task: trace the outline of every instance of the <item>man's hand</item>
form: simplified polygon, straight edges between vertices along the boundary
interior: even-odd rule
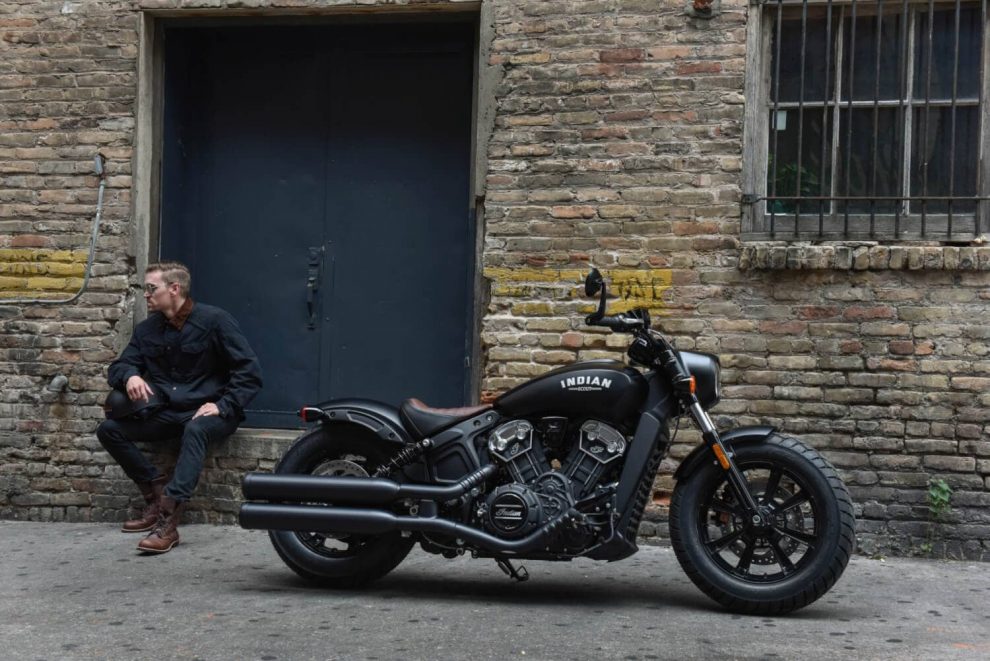
[[[219,410],[216,404],[211,402],[207,402],[200,407],[193,416],[193,420],[201,416],[215,416],[220,414]]]
[[[135,375],[128,379],[125,386],[128,397],[133,401],[146,401],[155,393],[152,389],[142,377]]]

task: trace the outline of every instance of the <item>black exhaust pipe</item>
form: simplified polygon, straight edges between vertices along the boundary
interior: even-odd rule
[[[260,529],[308,532],[328,532],[350,534],[380,534],[393,531],[405,531],[442,534],[462,540],[467,544],[493,553],[508,554],[521,554],[546,547],[549,538],[569,514],[562,514],[526,537],[516,540],[501,539],[471,527],[443,519],[402,516],[379,510],[299,505],[246,503],[240,508],[239,519],[240,526],[246,529]]]
[[[458,498],[485,481],[498,469],[493,465],[487,465],[454,485],[444,486],[405,484],[382,478],[300,475],[277,475],[262,473],[249,473],[243,478],[242,489],[245,499],[278,502],[297,502],[364,505],[368,506],[383,505],[406,498],[444,502]]]

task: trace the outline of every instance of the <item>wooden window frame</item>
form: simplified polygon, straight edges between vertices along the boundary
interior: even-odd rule
[[[956,243],[983,243],[990,235],[990,200],[978,201],[975,213],[954,211],[950,222],[948,213],[918,213],[921,202],[906,200],[899,202],[900,213],[851,213],[837,212],[839,156],[844,153],[844,141],[840,139],[841,122],[831,121],[849,108],[874,108],[874,100],[851,101],[842,98],[844,20],[848,17],[853,1],[792,0],[751,4],[747,30],[746,107],[744,121],[742,239],[752,241],[878,241],[882,242],[925,241]],[[831,6],[835,45],[832,57],[831,99],[803,103],[803,108],[826,108],[832,131],[828,202],[809,201],[799,215],[797,228],[794,212],[768,212],[768,159],[773,141],[769,119],[774,109],[787,110],[800,107],[798,102],[773,102],[771,88],[773,55],[771,51],[778,10],[801,16],[802,7],[820,11]],[[880,101],[879,107],[905,108],[903,125],[898,127],[903,146],[904,165],[899,183],[899,194],[909,197],[911,193],[912,109],[925,106],[924,97],[918,98],[913,89],[915,41],[915,24],[930,7],[955,7],[955,0],[938,2],[897,0],[883,4],[887,15],[901,14],[903,7],[908,6],[906,88],[904,96],[894,101]],[[960,0],[961,6],[982,9],[983,24],[979,78],[979,97],[956,97],[955,107],[979,106],[980,110],[978,133],[977,197],[990,197],[990,109],[987,98],[990,87],[990,26],[987,22],[987,0]],[[876,2],[855,2],[858,17],[876,15]],[[929,105],[934,108],[953,104],[953,100],[930,98]]]

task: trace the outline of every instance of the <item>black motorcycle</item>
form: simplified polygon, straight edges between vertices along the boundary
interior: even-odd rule
[[[615,562],[636,553],[636,534],[660,463],[670,447],[669,422],[688,413],[700,428],[703,440],[679,465],[669,513],[670,540],[683,569],[700,589],[730,610],[774,615],[801,608],[822,596],[840,577],[854,548],[854,513],[849,493],[832,466],[812,448],[767,426],[750,426],[718,434],[707,411],[719,401],[719,360],[713,355],[678,350],[651,327],[646,309],[607,317],[605,282],[595,269],[584,282],[587,296],[600,295],[597,311],[585,323],[631,334],[628,356],[641,370],[612,361],[585,361],[555,370],[502,394],[491,405],[459,409],[433,409],[412,398],[398,408],[365,399],[334,400],[300,410],[301,418],[315,425],[292,444],[271,474],[251,473],[242,482],[247,501],[240,509],[240,525],[249,529],[267,529],[280,558],[296,573],[321,585],[349,589],[382,577],[398,565],[417,541],[425,551],[453,558],[463,553],[493,558],[506,573],[521,581],[529,576],[516,560],[569,560],[578,556]]]

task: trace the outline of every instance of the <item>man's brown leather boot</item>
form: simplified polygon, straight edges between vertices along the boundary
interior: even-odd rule
[[[161,476],[149,482],[137,483],[146,503],[139,517],[123,523],[121,530],[128,533],[144,532],[152,530],[158,518],[159,508],[159,502],[162,497],[167,478],[166,476]]]
[[[158,519],[152,532],[138,544],[138,550],[148,553],[160,554],[168,552],[179,543],[179,535],[177,529],[181,513],[186,503],[179,503],[167,496],[163,496],[160,501]]]

